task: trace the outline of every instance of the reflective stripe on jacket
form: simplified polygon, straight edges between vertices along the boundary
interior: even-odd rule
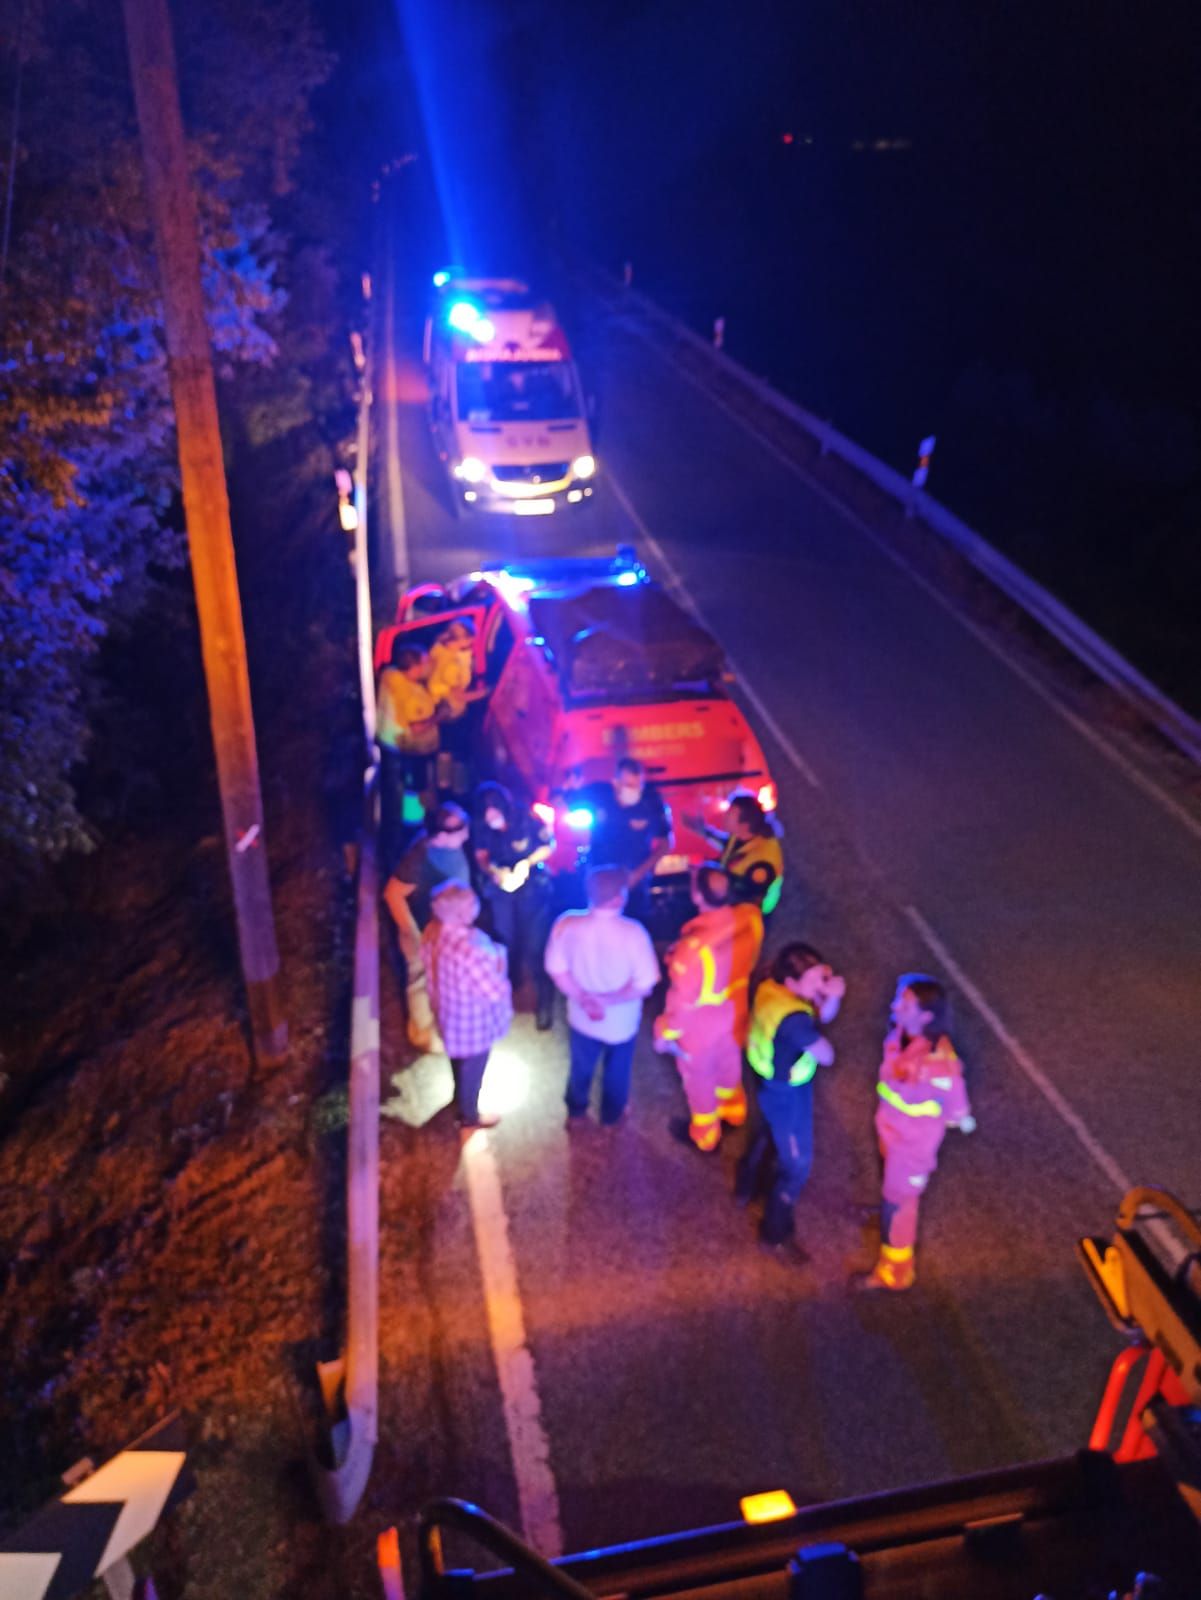
[[[749,1032],[747,1055],[752,1069],[765,1079],[772,1080],[777,1076],[774,1055],[776,1034],[787,1017],[797,1013],[816,1014],[814,1006],[771,978],[760,985],[756,994]],[[817,1062],[807,1049],[789,1066],[788,1083],[795,1087],[809,1082],[816,1072]]]
[[[728,1027],[741,1046],[746,1032],[749,981],[763,939],[763,922],[757,906],[742,904],[706,910],[686,924],[667,961],[669,985],[664,1012],[656,1024],[656,1037],[667,1040],[679,1039],[689,1026]]]
[[[947,1125],[957,1123],[971,1113],[961,1065],[950,1039],[942,1035],[935,1043],[920,1035],[903,1043],[899,1030],[894,1028],[885,1040],[882,1063],[878,1075],[876,1121],[877,1131],[895,1148],[907,1152],[905,1159],[913,1161],[919,1170],[933,1171]]]
[[[735,894],[762,906],[768,914],[779,901],[783,870],[783,855],[779,839],[773,835],[759,836],[743,841],[727,835],[717,864],[734,879]]]

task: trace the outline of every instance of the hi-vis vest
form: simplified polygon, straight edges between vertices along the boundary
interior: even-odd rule
[[[788,1016],[798,1013],[816,1014],[812,1003],[798,997],[773,979],[766,979],[756,993],[748,1039],[747,1056],[753,1071],[771,1081],[776,1075],[774,1056],[776,1034]],[[788,1079],[789,1086],[801,1086],[810,1081],[816,1072],[817,1062],[807,1049],[789,1068]]]

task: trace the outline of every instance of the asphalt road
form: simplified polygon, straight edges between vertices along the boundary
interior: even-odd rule
[[[736,1517],[740,1494],[784,1486],[800,1504],[1068,1452],[1083,1442],[1116,1343],[1073,1258],[1076,1237],[1109,1228],[1124,1179],[1161,1183],[1201,1205],[1201,1108],[1194,1057],[1201,1018],[1201,831],[1171,772],[1135,758],[1142,782],[1061,716],[1053,680],[1040,692],[1008,665],[1003,635],[990,647],[887,555],[873,538],[676,368],[633,317],[597,306],[592,334],[602,416],[598,502],[577,517],[456,521],[426,431],[415,319],[399,305],[395,345],[376,380],[376,478],[399,468],[407,551],[394,560],[387,492],[375,508],[377,608],[386,613],[401,563],[412,581],[451,577],[496,554],[600,552],[633,541],[656,574],[680,582],[736,663],[781,790],[789,882],[772,940],[804,933],[846,974],[849,996],[833,1034],[839,1061],[818,1079],[816,1169],[797,1216],[807,1260],[764,1253],[730,1192],[738,1135],[711,1161],[672,1143],[665,1123],[684,1106],[671,1062],[639,1046],[629,1126],[568,1137],[561,1116],[567,1040],[520,1017],[485,1090],[508,1114],[486,1143],[511,1258],[531,1381],[513,1445],[512,1365],[497,1364],[471,1205],[482,1192],[449,1122],[450,1068],[439,1058],[404,1065],[395,978],[385,971],[385,1050],[393,1075],[383,1137],[384,1310],[381,1437],[368,1514],[402,1518],[432,1493],[466,1494],[512,1522],[530,1507],[519,1482],[544,1445],[566,1550]],[[918,1286],[909,1297],[852,1297],[845,1276],[871,1259],[853,1207],[878,1195],[872,1123],[875,1070],[895,975],[919,967],[949,978],[979,1131],[949,1135],[923,1211]],[[1146,785],[1163,784],[1182,816],[1160,805]]]

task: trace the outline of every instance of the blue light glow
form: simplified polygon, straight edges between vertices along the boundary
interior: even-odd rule
[[[471,327],[470,332],[472,336],[481,343],[489,343],[495,336],[495,329],[493,324],[488,318],[478,317]]]
[[[447,314],[448,325],[461,332],[470,332],[480,320],[480,314],[478,308],[470,302],[460,301],[452,305]]]
[[[589,808],[579,807],[566,812],[565,819],[570,827],[579,831],[584,831],[590,829],[594,820],[594,813]]]
[[[639,577],[637,573],[633,572],[622,572],[617,577],[616,581],[619,586],[631,586],[636,585],[639,581]]]
[[[433,275],[433,285],[437,288],[443,288],[450,280],[450,275],[448,271],[444,270],[440,270]]]

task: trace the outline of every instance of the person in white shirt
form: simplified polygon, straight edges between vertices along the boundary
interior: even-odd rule
[[[584,1125],[593,1076],[603,1057],[601,1120],[606,1126],[620,1122],[628,1102],[633,1054],[644,999],[658,984],[661,970],[649,935],[643,925],[623,915],[628,891],[628,874],[622,867],[598,866],[587,875],[588,910],[564,912],[553,925],[545,955],[545,970],[568,1000],[570,1067],[566,1095],[569,1128]]]

